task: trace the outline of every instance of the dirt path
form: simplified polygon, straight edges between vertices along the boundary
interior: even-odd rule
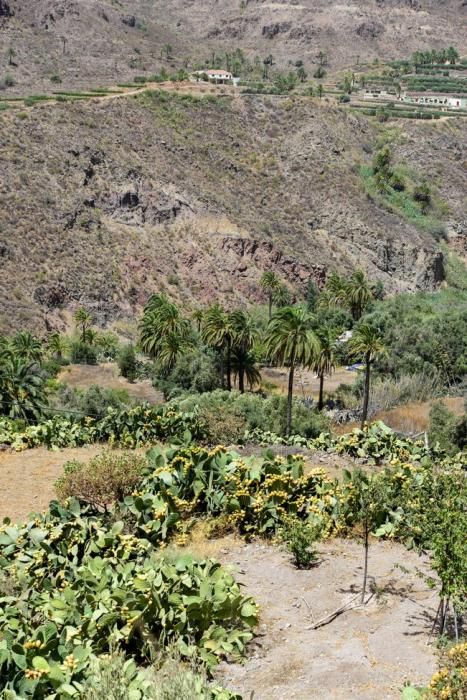
[[[221,550],[220,557],[223,562],[232,565],[237,578],[244,586],[244,592],[252,595],[261,606],[260,636],[253,644],[249,659],[243,664],[222,664],[217,674],[218,681],[249,698],[254,690],[254,700],[397,700],[405,680],[425,685],[436,668],[435,650],[426,644],[437,601],[432,591],[414,574],[405,574],[393,566],[399,563],[412,570],[421,565],[419,557],[398,545],[378,541],[370,548],[369,573],[373,578],[375,594],[365,608],[350,611],[318,630],[311,630],[312,616],[317,620],[334,610],[360,590],[362,575],[362,547],[354,541],[336,540],[320,545],[321,560],[318,566],[308,571],[294,569],[288,555],[272,547],[254,543],[242,545],[233,541],[232,547]]]

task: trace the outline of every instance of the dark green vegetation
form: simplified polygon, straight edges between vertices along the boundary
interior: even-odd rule
[[[341,483],[328,478],[321,469],[304,474],[301,456],[282,458],[266,452],[262,459],[245,459],[220,447],[210,450],[196,446],[151,449],[146,460],[129,455],[116,457],[110,454],[86,465],[70,463],[58,487],[64,503],[53,502],[48,512],[17,528],[6,522],[0,531],[0,661],[3,689],[15,690],[21,698],[72,697],[87,691],[96,670],[97,656],[118,652],[137,663],[126,682],[138,698],[152,698],[150,680],[142,667],[150,665],[156,651],[176,647],[181,658],[197,657],[210,670],[222,657],[242,654],[258,618],[255,602],[242,596],[236,582],[217,563],[160,551],[168,543],[185,544],[199,517],[209,517],[215,530],[234,530],[246,536],[281,534],[300,565],[310,565],[312,556],[305,541],[337,533],[348,536],[360,528],[379,537],[394,537],[430,553],[432,564],[440,579],[439,592],[445,612],[450,606],[457,621],[465,603],[467,523],[465,515],[466,481],[461,461],[444,461],[419,443],[398,440],[389,430],[376,427],[341,438],[330,450],[353,452],[370,445],[379,462],[392,461],[372,478],[349,472]],[[206,697],[229,698],[225,691],[213,689]],[[451,547],[446,551],[444,544],[448,522]]]

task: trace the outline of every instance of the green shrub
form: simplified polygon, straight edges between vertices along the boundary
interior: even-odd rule
[[[456,417],[442,402],[438,401],[432,407],[430,411],[429,418],[428,438],[431,444],[435,445],[439,445],[439,448],[448,454],[453,454],[458,451],[458,447],[455,442],[456,438],[456,433],[457,421]]]
[[[93,365],[97,364],[97,350],[92,346],[86,343],[79,341],[74,341],[71,345],[71,363]]]
[[[218,438],[222,438],[222,422],[229,426],[229,433],[220,442],[230,443],[232,435],[230,431],[230,426],[235,426],[239,431],[240,427],[239,418],[244,421],[246,429],[251,430],[258,428],[284,435],[286,426],[286,396],[275,395],[265,398],[259,394],[232,392],[217,390],[212,392],[196,395],[182,395],[176,401],[182,410],[193,410],[196,406],[205,420],[207,432],[211,432],[209,421],[213,421],[213,432]],[[294,403],[292,426],[292,432],[311,438],[329,429],[329,421],[322,413],[312,410],[296,399]],[[216,419],[216,413],[221,417]]]
[[[67,462],[64,466],[64,474],[56,483],[56,490],[60,499],[64,500],[73,496],[90,504],[94,507],[100,509],[106,509],[111,505],[119,501],[123,501],[125,497],[131,494],[142,479],[142,474],[147,460],[133,453],[117,454],[113,452],[105,452],[85,464],[77,461]]]
[[[121,350],[118,359],[118,364],[121,376],[127,379],[131,382],[134,382],[137,376],[137,364],[135,350],[133,345],[129,344]]]
[[[122,411],[130,407],[132,403],[128,393],[125,389],[106,389],[96,385],[92,385],[87,389],[72,389],[65,385],[61,385],[58,394],[58,404],[60,409],[67,410],[75,414],[79,414],[83,417],[87,416],[95,418],[103,418],[106,414],[108,409],[111,408]]]
[[[182,393],[203,393],[212,391],[220,386],[220,375],[217,358],[213,351],[207,348],[196,347],[188,351],[178,358],[173,369],[166,375],[157,377],[153,383],[158,389],[162,390],[166,398],[173,398]]]
[[[318,555],[316,551],[312,546],[319,537],[319,528],[309,523],[305,523],[298,519],[292,517],[285,520],[280,530],[279,534],[287,549],[292,555],[296,567],[302,569],[308,568],[317,561]]]

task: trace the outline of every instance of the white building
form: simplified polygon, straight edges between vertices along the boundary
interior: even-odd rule
[[[222,69],[207,69],[193,72],[194,77],[198,80],[203,79],[205,75],[209,81],[218,84],[224,84],[231,83],[238,86],[239,78],[234,77],[232,73],[229,72]]]
[[[460,109],[467,109],[467,95],[449,95],[441,93],[405,93],[400,96],[400,100],[405,103],[412,104],[426,105],[439,108]]]

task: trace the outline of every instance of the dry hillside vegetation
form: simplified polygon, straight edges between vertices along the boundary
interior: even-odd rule
[[[59,74],[65,87],[89,87],[130,79],[135,73],[154,72],[164,66],[170,70],[210,58],[212,51],[231,51],[241,47],[252,60],[257,55],[262,59],[272,53],[277,67],[286,68],[289,61],[302,60],[310,74],[316,66],[318,51],[327,53],[330,74],[340,69],[372,62],[374,58],[385,59],[406,57],[413,50],[441,48],[453,43],[462,53],[467,50],[466,34],[459,30],[466,18],[466,4],[460,0],[354,0],[343,3],[336,0],[278,0],[274,2],[251,0],[229,2],[182,0],[77,0],[0,0],[0,29],[3,45],[15,48],[15,90],[29,93],[51,88],[50,77]],[[2,51],[0,73],[11,70],[6,52]],[[172,50],[168,53],[164,48],[169,44]]]
[[[137,313],[151,292],[164,290],[188,307],[222,298],[234,303],[259,299],[258,282],[263,269],[274,268],[296,292],[303,290],[311,274],[320,284],[329,269],[347,272],[362,266],[371,278],[381,278],[388,290],[432,289],[443,278],[442,259],[436,240],[390,212],[366,194],[360,174],[360,163],[370,163],[379,144],[390,138],[398,158],[408,155],[415,164],[435,160],[436,185],[448,201],[449,215],[462,226],[462,206],[467,176],[458,158],[466,137],[460,120],[430,125],[412,125],[397,132],[337,107],[308,98],[210,97],[203,99],[164,93],[146,93],[112,100],[38,106],[23,113],[12,109],[0,114],[0,168],[2,175],[0,253],[3,270],[0,289],[2,332],[22,327],[63,328],[70,324],[70,310],[83,303],[102,324]]]

